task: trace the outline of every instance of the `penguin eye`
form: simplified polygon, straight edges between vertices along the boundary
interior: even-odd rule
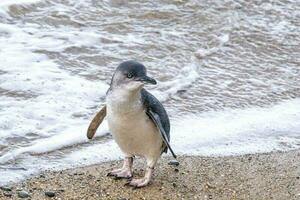
[[[127,75],[127,79],[128,77],[129,79],[133,77],[134,76],[130,73],[128,73]]]

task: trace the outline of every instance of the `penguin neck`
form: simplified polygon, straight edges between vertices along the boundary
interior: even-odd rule
[[[125,113],[132,112],[138,110],[140,110],[141,104],[141,88],[139,88],[135,90],[128,90],[123,88],[119,88],[117,87],[115,88],[111,88],[106,97],[106,102],[108,107],[110,107],[111,111],[121,113]]]
[[[141,91],[142,87],[139,87],[135,89],[129,89],[121,87],[111,87],[109,93],[115,97],[119,97],[121,101],[134,101],[141,98]]]

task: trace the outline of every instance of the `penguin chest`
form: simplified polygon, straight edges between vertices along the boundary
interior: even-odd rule
[[[119,105],[115,105],[111,102],[107,100],[107,116],[109,128],[112,135],[114,139],[124,153],[130,155],[136,155],[150,157],[160,155],[162,146],[162,140],[159,133],[157,128],[150,118],[147,115],[143,107],[139,102],[135,102],[135,105],[128,109],[129,104],[126,104],[127,107],[121,108],[123,107]]]

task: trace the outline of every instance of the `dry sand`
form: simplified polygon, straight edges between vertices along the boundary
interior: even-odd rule
[[[222,157],[192,157],[182,156],[179,158],[180,164],[178,167],[168,165],[170,158],[166,157],[161,159],[156,169],[153,181],[149,186],[139,189],[134,189],[124,186],[127,180],[116,180],[106,175],[110,168],[116,167],[122,163],[117,161],[91,166],[55,172],[47,172],[18,184],[11,186],[12,191],[0,191],[0,199],[18,199],[18,190],[24,190],[30,193],[31,199],[51,199],[44,195],[46,191],[52,191],[56,194],[52,199],[60,199],[64,200],[79,199],[115,199],[184,199],[222,199],[226,200],[235,199],[251,199],[263,200],[276,199],[281,200],[300,199],[300,150],[281,153],[275,153]],[[136,159],[134,165],[135,169],[134,172],[135,176],[142,176],[144,164],[141,159]],[[3,195],[7,195],[12,194],[11,198]]]

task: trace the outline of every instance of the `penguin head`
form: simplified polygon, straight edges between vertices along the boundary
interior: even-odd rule
[[[153,84],[155,85],[157,83],[156,80],[147,76],[147,72],[145,66],[142,64],[138,62],[134,61],[125,61],[120,64],[117,68],[112,78],[111,84],[111,88],[118,87],[132,91],[140,89],[145,85],[143,84]]]

